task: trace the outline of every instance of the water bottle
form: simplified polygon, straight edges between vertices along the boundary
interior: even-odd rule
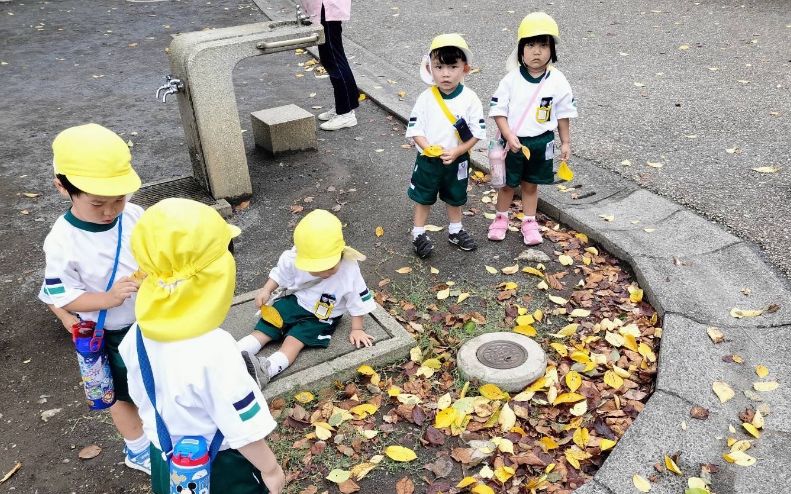
[[[72,326],[72,334],[87,401],[91,410],[99,410],[107,408],[114,404],[115,400],[113,381],[108,358],[104,350],[103,342],[94,336],[95,322],[91,321],[80,321]]]
[[[210,455],[205,438],[201,436],[185,436],[176,443],[170,462],[170,494],[209,494],[210,484]]]

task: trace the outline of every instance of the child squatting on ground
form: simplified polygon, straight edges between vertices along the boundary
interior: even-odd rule
[[[135,306],[137,321],[121,344],[120,351],[128,369],[130,394],[139,406],[146,435],[151,439],[152,489],[155,494],[170,494],[172,482],[179,489],[186,479],[170,469],[162,454],[186,436],[201,436],[211,447],[210,491],[224,494],[280,494],[285,483],[285,475],[264,438],[277,427],[258,386],[250,376],[231,335],[218,327],[225,319],[230,308],[235,288],[235,261],[228,248],[230,241],[240,230],[228,224],[210,207],[191,200],[171,198],[159,202],[144,212],[132,234],[131,247],[145,277],[140,286]],[[178,492],[193,492],[188,483]]]
[[[412,110],[405,135],[413,140],[419,150],[407,194],[415,203],[412,237],[414,250],[418,257],[425,258],[431,254],[433,245],[424,228],[431,208],[438,198],[446,203],[449,222],[448,241],[464,251],[471,251],[477,248],[475,241],[462,227],[462,207],[467,201],[469,151],[481,139],[486,138],[485,120],[480,100],[474,92],[462,84],[463,77],[470,72],[471,53],[465,40],[458,34],[442,34],[433,39],[430,50],[421,63],[420,73],[423,81],[432,86],[420,94]]]
[[[269,279],[255,297],[256,306],[262,307],[262,317],[258,322],[253,333],[239,340],[238,346],[251,371],[262,386],[289,366],[305,346],[327,348],[341,318],[346,312],[351,315],[350,342],[358,348],[373,345],[373,338],[363,329],[363,316],[375,309],[376,304],[362,277],[358,263],[366,257],[345,244],[340,220],[327,210],[314,210],[305,216],[294,229],[294,247],[282,253],[275,268],[269,274]],[[254,357],[269,341],[282,342],[280,348],[269,357]],[[285,290],[284,295],[269,306],[274,291],[279,287]]]
[[[561,144],[560,159],[564,161],[570,157],[570,118],[577,117],[577,110],[570,86],[563,73],[548,64],[557,62],[556,45],[559,40],[558,26],[550,16],[542,12],[535,12],[526,16],[519,25],[517,38],[518,44],[507,60],[506,67],[508,73],[500,82],[491,100],[489,116],[493,117],[509,151],[505,159],[505,186],[498,191],[495,218],[489,227],[488,238],[495,241],[504,240],[508,227],[508,216],[515,188],[521,186],[524,219],[521,227],[524,243],[528,245],[538,245],[543,241],[535,218],[538,196],[538,184],[549,184],[553,183],[554,131],[558,130]]]
[[[116,133],[96,124],[87,124],[63,130],[53,141],[54,184],[61,195],[71,200],[71,208],[56,220],[44,243],[43,249],[46,257],[45,282],[38,297],[49,306],[71,334],[71,327],[80,320],[99,322],[101,311],[106,311],[104,341],[111,372],[116,402],[109,408],[112,420],[125,442],[125,465],[150,474],[149,442],[143,432],[137,408],[128,393],[126,368],[118,352],[118,346],[135,319],[133,299],[139,283],[130,276],[138,269],[129,247],[132,231],[143,211],[139,206],[127,202],[128,196],[139,189],[141,182],[131,165],[131,153],[126,143]],[[116,259],[116,251],[118,255],[117,270],[112,287],[106,291]]]

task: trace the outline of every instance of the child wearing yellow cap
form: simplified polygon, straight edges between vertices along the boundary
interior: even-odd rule
[[[135,305],[137,321],[121,344],[120,351],[128,369],[130,394],[139,406],[145,432],[151,440],[152,489],[154,493],[193,492],[195,487],[163,458],[163,452],[170,461],[175,446],[187,436],[194,442],[196,437],[207,445],[210,462],[210,491],[225,494],[280,494],[286,478],[265,439],[277,425],[256,382],[251,378],[232,336],[219,327],[230,309],[235,287],[235,261],[228,247],[231,239],[239,233],[239,229],[226,223],[213,208],[191,200],[171,198],[155,204],[143,214],[132,234],[131,249],[145,277],[140,286]]]
[[[256,306],[268,304],[278,286],[285,290],[285,295],[272,303],[279,316],[275,318],[267,316],[270,311],[262,310],[263,317],[257,324],[253,333],[239,340],[238,345],[262,386],[290,365],[305,346],[327,348],[342,315],[348,313],[351,317],[350,342],[358,348],[373,345],[373,338],[363,329],[363,316],[376,308],[376,303],[363,278],[357,261],[365,260],[365,256],[345,244],[340,220],[327,210],[314,210],[305,216],[294,229],[294,247],[281,255],[275,268],[270,271],[268,280],[255,297]],[[282,342],[280,349],[267,358],[253,358],[270,341]]]
[[[562,72],[549,64],[557,62],[556,45],[559,41],[559,26],[547,13],[533,12],[523,19],[518,27],[517,45],[506,62],[507,74],[500,82],[491,100],[489,116],[494,118],[508,152],[505,158],[505,186],[498,191],[495,218],[489,227],[488,240],[499,241],[504,240],[509,224],[509,211],[515,188],[521,187],[522,208],[524,216],[521,228],[524,244],[533,246],[543,242],[535,216],[538,198],[538,184],[552,184],[554,179],[553,167],[555,130],[559,133],[561,148],[559,158],[564,161],[570,158],[570,119],[577,117],[577,109],[570,85]]]
[[[141,182],[131,165],[131,154],[128,146],[117,134],[97,124],[87,124],[63,130],[53,141],[54,184],[60,194],[71,201],[71,208],[56,220],[43,245],[46,260],[45,279],[39,298],[50,306],[70,332],[73,324],[81,320],[98,322],[103,320],[105,348],[110,365],[116,402],[110,407],[110,414],[117,429],[125,441],[125,465],[150,474],[149,443],[143,432],[137,410],[128,393],[126,369],[118,352],[118,346],[134,320],[134,296],[139,284],[131,275],[138,269],[129,247],[129,240],[133,229],[142,213],[142,208],[127,201],[128,196],[139,189]],[[112,273],[117,258],[117,267],[114,278]],[[107,288],[111,278],[114,284]]]
[[[409,198],[415,202],[412,236],[414,251],[419,258],[427,258],[433,250],[433,243],[424,229],[432,206],[438,198],[445,203],[449,220],[448,241],[462,250],[471,251],[477,249],[477,244],[462,225],[462,207],[467,201],[467,192],[469,161],[469,152],[478,140],[486,138],[486,129],[481,102],[475,93],[462,83],[464,76],[470,72],[471,53],[467,44],[460,34],[441,34],[433,39],[429,53],[424,56],[420,69],[421,80],[432,86],[420,94],[412,110],[406,130],[406,137],[412,139],[417,147],[418,153],[407,193]]]

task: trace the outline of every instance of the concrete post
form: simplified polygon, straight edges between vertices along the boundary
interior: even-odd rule
[[[250,196],[252,191],[233,85],[232,72],[237,63],[246,58],[323,43],[323,31],[320,25],[302,26],[293,21],[261,23],[176,35],[170,45],[170,57],[173,76],[184,82],[184,90],[177,97],[195,178],[206,187],[214,198],[237,199]]]

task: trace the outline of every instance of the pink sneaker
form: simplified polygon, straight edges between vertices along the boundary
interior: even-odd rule
[[[523,235],[523,240],[526,245],[531,246],[541,244],[543,240],[541,235],[538,229],[538,223],[534,220],[524,220],[521,227],[521,231]]]
[[[504,240],[508,227],[508,218],[504,215],[500,215],[498,214],[490,225],[488,232],[488,239],[495,241],[500,241]]]

